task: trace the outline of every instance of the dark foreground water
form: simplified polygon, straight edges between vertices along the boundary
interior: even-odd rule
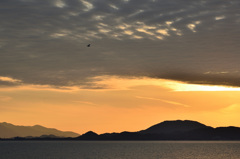
[[[204,141],[198,142],[200,141],[104,141],[38,141],[0,141],[0,158],[3,159],[240,159],[240,142],[234,142],[208,141],[204,142]]]

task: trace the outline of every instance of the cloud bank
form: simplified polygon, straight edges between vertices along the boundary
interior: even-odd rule
[[[121,0],[117,1],[101,0],[1,0],[0,5],[0,76],[15,79],[22,82],[14,82],[20,84],[51,85],[55,87],[68,86],[79,86],[89,88],[100,88],[92,83],[94,77],[108,75],[132,77],[146,77],[178,80],[190,83],[205,84],[240,86],[239,80],[240,56],[239,52],[240,48],[239,42],[240,36],[240,2],[236,0],[167,0]],[[1,80],[0,85],[13,85],[13,82]],[[90,48],[85,47],[88,43],[92,44]]]

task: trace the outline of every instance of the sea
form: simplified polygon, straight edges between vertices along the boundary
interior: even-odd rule
[[[240,159],[240,141],[0,141],[0,159]]]

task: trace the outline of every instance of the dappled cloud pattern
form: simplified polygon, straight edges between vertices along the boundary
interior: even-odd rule
[[[239,58],[240,13],[239,8],[240,4],[238,0],[167,0],[121,0],[117,1],[103,0],[22,0],[1,0],[0,5],[0,18],[1,22],[0,29],[0,76],[18,81],[0,80],[1,86],[11,86],[27,84],[52,86],[58,88],[77,86],[84,88],[100,89],[105,88],[96,84],[97,76],[107,75],[134,78],[143,77],[178,80],[189,83],[223,85],[239,86]],[[90,48],[85,47],[88,43],[92,44]]]

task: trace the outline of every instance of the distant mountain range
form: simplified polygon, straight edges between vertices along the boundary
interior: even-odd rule
[[[184,121],[180,120],[175,120],[177,121],[165,121],[150,127],[144,130],[136,132],[109,133],[99,135],[91,131],[88,132],[76,138],[76,139],[81,140],[240,140],[240,128],[238,127],[219,127],[215,128],[208,126],[205,125],[195,121],[185,120]]]
[[[38,137],[32,138],[14,138],[20,140],[75,140],[240,140],[240,128],[231,126],[229,127],[220,127],[214,128],[200,123],[195,121],[185,120],[178,120],[174,121],[165,121],[158,124],[152,126],[144,130],[133,132],[109,133],[100,134],[90,131],[81,135],[71,132],[62,132],[55,129],[50,129],[39,126],[27,127],[28,128],[32,128],[36,127],[43,128],[50,131],[44,131],[46,132],[41,131],[41,135]],[[9,133],[13,137],[16,132],[20,133],[24,129],[18,129],[16,128],[14,132],[8,129]],[[5,131],[2,127],[2,125],[10,125],[12,124],[2,123],[0,126],[0,137],[3,138],[2,135]],[[64,137],[63,133],[69,138],[59,138],[58,136]],[[28,134],[28,136],[37,136],[37,133],[35,131],[35,135]],[[56,131],[61,134],[52,133]],[[12,126],[20,128],[19,126]],[[42,130],[44,129],[36,129],[38,130]],[[23,135],[23,132],[21,136],[27,136]],[[46,134],[43,136],[44,132]],[[19,136],[21,135],[16,135]]]
[[[17,126],[9,123],[3,122],[4,123],[0,123],[0,138],[5,138],[22,137],[29,137],[27,138],[35,137],[39,137],[44,135],[48,135],[60,137],[75,137],[79,136],[79,134],[72,132],[69,131],[65,132],[55,129],[51,128],[47,128],[39,125],[31,126]]]

